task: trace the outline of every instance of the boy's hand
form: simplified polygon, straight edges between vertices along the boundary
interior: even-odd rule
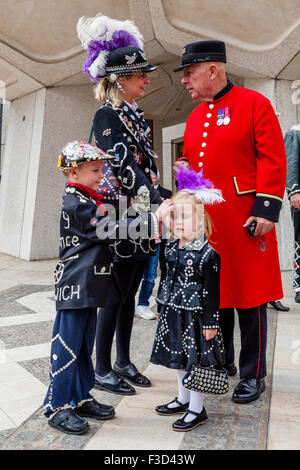
[[[216,329],[203,329],[203,336],[205,337],[206,341],[207,341],[215,337],[217,333],[218,330]]]

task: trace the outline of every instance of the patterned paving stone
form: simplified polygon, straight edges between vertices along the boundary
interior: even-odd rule
[[[276,328],[277,314],[272,311],[268,315],[269,327],[268,350],[268,361],[269,375],[267,381],[267,389],[260,399],[248,405],[237,405],[230,400],[233,389],[238,382],[238,377],[230,378],[230,393],[221,397],[207,396],[205,402],[209,417],[207,423],[184,435],[180,449],[185,450],[238,449],[242,450],[266,449],[266,443],[271,387],[271,376]],[[23,449],[27,450],[48,449],[66,450],[83,449],[96,432],[103,426],[103,422],[90,421],[91,429],[89,434],[81,436],[69,436],[51,429],[43,415],[42,406],[17,429],[0,432],[0,449]],[[147,321],[135,318],[132,336],[132,360],[142,372],[148,366],[157,321]],[[43,327],[39,324],[30,324],[28,330],[24,324],[22,328],[10,327],[5,332],[5,327],[1,328],[0,333],[7,334],[10,345],[16,345],[18,340],[23,345],[28,343],[33,344],[51,340],[53,322],[43,322]],[[48,386],[49,363],[48,358],[20,362],[21,365],[44,384]],[[21,286],[16,295],[17,289],[10,289],[4,292],[6,305],[17,304],[16,299],[34,292],[50,290],[49,287],[31,286]],[[117,406],[123,397],[99,391],[94,389],[92,393],[98,401]],[[235,344],[237,353],[239,349],[239,332],[236,326]],[[28,313],[28,309],[20,306],[19,314]],[[112,362],[115,358],[115,351],[113,347]],[[0,315],[3,313],[1,302]]]

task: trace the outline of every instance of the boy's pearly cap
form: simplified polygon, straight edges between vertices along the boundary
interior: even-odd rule
[[[92,161],[114,159],[115,156],[106,153],[99,148],[89,143],[82,141],[74,141],[65,145],[59,157],[58,162],[58,166],[61,170],[65,170],[69,168],[75,168],[86,162]]]

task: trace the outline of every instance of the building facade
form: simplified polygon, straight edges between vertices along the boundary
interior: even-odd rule
[[[0,97],[3,101],[0,201],[0,252],[28,260],[44,259],[57,257],[59,214],[64,181],[56,166],[57,156],[65,143],[70,140],[87,140],[93,115],[100,104],[94,99],[93,84],[80,71],[86,56],[76,35],[76,23],[80,16],[93,16],[100,11],[104,14],[121,20],[133,19],[144,36],[146,54],[149,62],[158,65],[158,69],[150,75],[151,83],[139,105],[145,112],[145,117],[152,122],[154,148],[160,157],[158,163],[163,185],[172,189],[172,164],[181,148],[186,118],[198,103],[192,100],[181,84],[181,74],[171,72],[179,64],[182,47],[189,42],[208,39],[220,39],[226,42],[228,59],[227,68],[229,77],[235,84],[257,90],[269,98],[276,110],[284,134],[291,126],[300,123],[300,0],[283,0],[241,2],[237,0],[187,0],[183,2],[171,0],[71,0],[44,2],[33,0],[21,4],[16,0],[0,1]],[[288,202],[285,198],[277,230],[281,264],[282,269],[292,269],[293,233]]]

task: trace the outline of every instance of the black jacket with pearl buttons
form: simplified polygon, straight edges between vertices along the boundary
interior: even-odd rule
[[[80,189],[67,185],[61,212],[60,227],[60,238],[59,261],[54,274],[56,306],[57,310],[80,309],[91,307],[102,307],[116,303],[120,296],[120,292],[113,262],[113,257],[110,247],[110,243],[116,243],[127,234],[139,234],[146,238],[155,237],[157,230],[157,219],[153,214],[144,212],[139,214],[131,212],[124,220],[118,220],[116,213],[106,206],[107,212],[103,213],[86,193]],[[134,242],[140,242],[138,237]]]
[[[96,143],[100,148],[108,153],[116,155],[116,159],[109,162],[112,167],[115,176],[125,192],[131,197],[135,198],[138,194],[139,189],[146,186],[149,192],[149,196],[150,204],[161,204],[162,201],[157,190],[153,189],[150,173],[151,170],[157,173],[157,168],[155,162],[155,153],[152,148],[148,135],[151,130],[143,118],[143,113],[139,108],[135,111],[124,102],[118,107],[114,106],[108,101],[94,114],[93,126]]]

